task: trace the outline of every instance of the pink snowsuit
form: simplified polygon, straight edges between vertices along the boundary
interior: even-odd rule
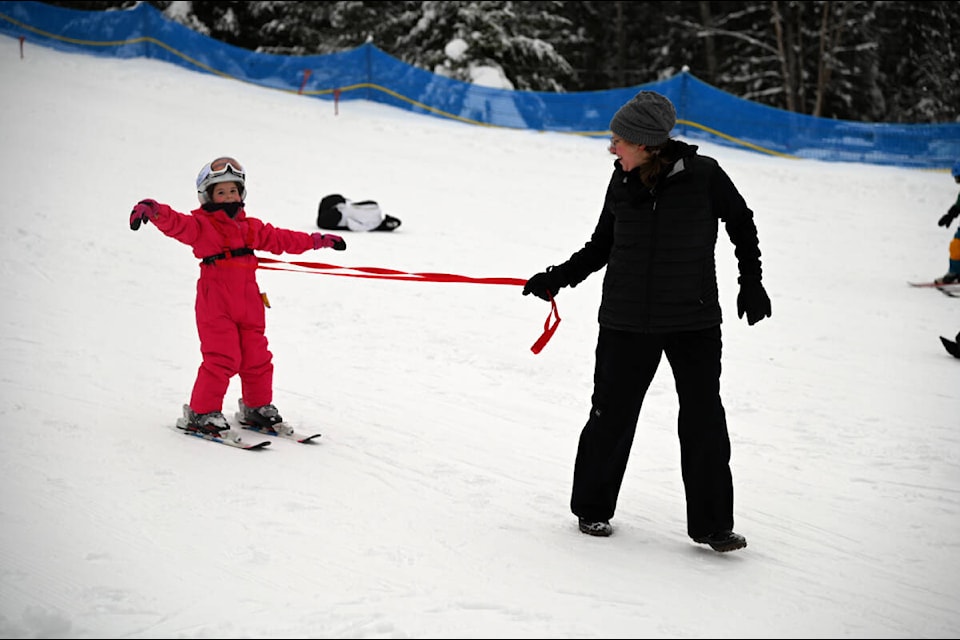
[[[198,414],[220,411],[231,379],[236,373],[240,375],[243,403],[252,408],[272,403],[273,363],[265,332],[265,304],[256,279],[257,257],[249,255],[223,257],[208,264],[201,262],[196,297],[195,310],[202,357],[190,402],[191,409]],[[246,215],[242,207],[232,219],[222,208],[211,213],[199,207],[187,215],[159,203],[159,213],[153,222],[164,234],[192,247],[194,255],[200,259],[243,248],[267,251],[276,254],[300,254],[315,247],[309,233],[278,228]]]

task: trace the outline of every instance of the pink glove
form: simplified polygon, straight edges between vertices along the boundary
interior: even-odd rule
[[[342,237],[332,234],[322,234],[318,232],[315,232],[311,234],[314,249],[328,248],[332,248],[337,251],[341,251],[346,249],[346,244]]]
[[[136,204],[133,208],[130,215],[130,228],[135,231],[139,229],[141,222],[145,224],[151,220],[155,220],[159,213],[159,205],[154,199],[145,199]]]

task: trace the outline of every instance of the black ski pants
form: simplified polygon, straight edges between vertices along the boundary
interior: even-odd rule
[[[574,471],[571,509],[574,514],[590,521],[608,520],[613,517],[632,445],[643,400],[660,362],[665,353],[672,370],[679,402],[678,431],[683,482],[685,491],[688,536],[695,538],[733,528],[733,488],[730,467],[730,445],[724,410],[720,397],[721,349],[720,325],[703,330],[660,334],[636,333],[600,328],[597,344],[591,414],[580,436]]]

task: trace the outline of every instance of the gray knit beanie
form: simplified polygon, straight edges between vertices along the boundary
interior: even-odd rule
[[[665,143],[676,122],[676,113],[673,104],[663,95],[650,91],[641,91],[617,111],[610,123],[610,131],[627,141],[636,144],[655,146]]]

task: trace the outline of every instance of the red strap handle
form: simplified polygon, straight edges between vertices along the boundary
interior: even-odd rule
[[[544,332],[531,347],[531,351],[535,354],[539,354],[540,352],[556,331],[561,319],[559,316],[555,300],[551,294],[550,298],[551,306],[551,312],[547,317],[544,327]],[[551,315],[556,318],[554,324],[550,326]]]

